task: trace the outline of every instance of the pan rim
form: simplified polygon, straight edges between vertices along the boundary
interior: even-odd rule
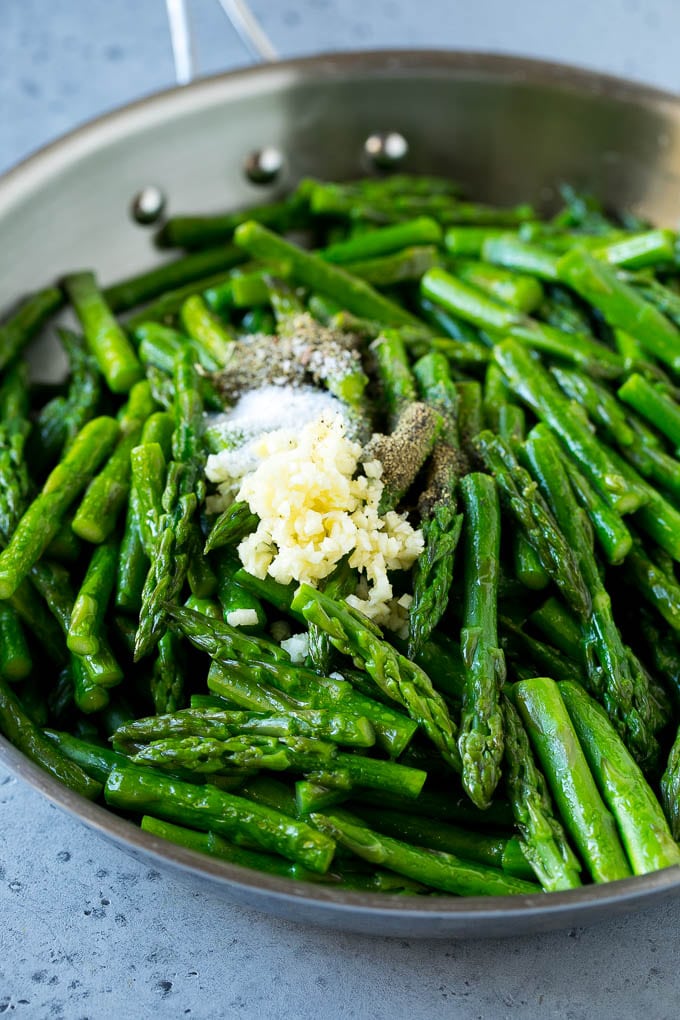
[[[547,85],[592,96],[602,95],[626,103],[671,106],[680,116],[680,94],[568,64],[482,51],[390,49],[315,55],[235,70],[159,91],[87,121],[27,156],[0,177],[0,213],[62,168],[68,167],[82,156],[146,124],[157,123],[200,101],[207,105],[222,102],[226,90],[242,88],[245,93],[266,92],[292,82],[343,80],[360,73],[371,75],[429,73],[435,76],[487,78]],[[512,897],[400,897],[377,893],[361,893],[271,876],[209,857],[154,837],[107,809],[69,790],[0,735],[0,762],[51,802],[102,835],[133,852],[141,852],[159,862],[227,889],[239,889],[284,903],[325,910],[327,921],[332,913],[377,918],[419,919],[470,925],[469,936],[484,936],[484,922],[517,920],[519,930],[528,917],[538,921],[536,927],[558,927],[564,915],[564,923],[611,906],[631,910],[680,891],[680,866],[607,884],[560,892]]]

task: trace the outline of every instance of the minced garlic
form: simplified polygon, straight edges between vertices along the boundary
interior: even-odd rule
[[[404,515],[391,511],[380,517],[378,507],[383,490],[380,462],[374,460],[359,467],[362,447],[347,438],[341,416],[327,416],[305,425],[297,431],[282,429],[264,435],[250,447],[259,464],[244,476],[235,498],[246,501],[260,520],[257,530],[243,540],[237,549],[245,569],[260,579],[268,574],[284,585],[294,580],[314,585],[329,575],[344,556],[366,581],[362,591],[346,600],[379,623],[403,629],[405,600],[395,601],[388,571],[410,568],[423,549],[423,534],[412,527]]]

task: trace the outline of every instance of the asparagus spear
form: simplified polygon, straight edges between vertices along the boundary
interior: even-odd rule
[[[32,667],[32,660],[24,632],[17,614],[7,602],[0,604],[0,676],[9,681],[22,680],[30,674]]]
[[[536,765],[526,731],[514,706],[504,697],[503,712],[505,739],[505,782],[517,826],[521,834],[521,848],[543,888],[547,893],[580,886],[581,865],[571,849],[561,823],[557,818],[543,774]]]
[[[321,674],[328,674],[332,668],[332,647],[328,634],[311,622],[308,626],[308,655],[310,665]],[[344,560],[327,579],[321,582],[320,587],[329,597],[336,600],[341,599],[354,592],[356,585],[356,575]]]
[[[118,419],[121,433],[117,444],[106,464],[90,483],[73,519],[72,526],[75,533],[85,540],[96,543],[104,542],[114,531],[118,516],[128,495],[130,482],[130,460],[131,452],[140,440],[144,423],[154,410],[155,406],[149,382],[145,380],[135,384],[131,389],[128,401],[121,411]]]
[[[533,473],[575,554],[592,600],[592,613],[581,625],[586,647],[586,662],[591,688],[601,700],[617,730],[623,735],[638,761],[646,764],[653,763],[659,750],[653,732],[654,707],[650,698],[648,677],[634,656],[625,648],[612,614],[610,597],[604,586],[593,552],[592,532],[584,512],[577,503],[565,472],[556,442],[544,426],[538,426],[530,433],[524,448]]]
[[[482,257],[486,262],[520,272],[529,274],[548,282],[556,282],[558,278],[557,266],[558,258],[550,252],[538,245],[522,240],[518,235],[509,233],[492,235],[484,239],[481,250]]]
[[[636,434],[629,424],[625,410],[606,387],[581,373],[561,368],[552,368],[552,374],[567,397],[581,404],[592,421],[603,430],[608,438],[624,448],[635,443]]]
[[[518,837],[498,836],[474,832],[440,821],[394,811],[377,809],[366,810],[353,803],[351,811],[382,834],[439,852],[450,853],[463,859],[498,868],[517,877],[532,881],[533,872],[523,854]]]
[[[67,573],[62,568],[43,560],[31,569],[31,582],[43,598],[65,636],[67,637],[74,603],[74,596]],[[72,654],[71,659],[79,664],[83,675],[91,686],[102,688],[112,687],[121,682],[123,674],[106,640],[102,635],[98,651],[93,654]]]
[[[631,756],[601,707],[588,696],[577,683],[560,683],[559,690],[580,744],[605,802],[615,817],[620,836],[634,874],[644,874],[680,863],[680,849],[673,839],[660,805],[636,762]]]
[[[302,284],[313,290],[318,290],[334,299],[350,312],[391,325],[414,324],[418,321],[402,307],[379,294],[369,285],[351,276],[339,267],[326,263],[317,255],[304,251],[254,221],[250,221],[238,226],[234,236],[235,243],[254,256],[264,260],[287,261],[291,263],[293,276]]]
[[[594,375],[615,378],[623,372],[623,364],[620,357],[590,337],[564,332],[539,322],[519,312],[511,306],[484,294],[481,290],[455,278],[439,267],[427,271],[421,282],[421,290],[424,295],[460,317],[495,336],[509,335],[526,347],[555,356],[581,366],[586,371]]]
[[[680,559],[680,512],[653,487],[638,474],[634,468],[613,451],[609,451],[609,456],[631,486],[635,486],[646,498],[646,502],[636,514],[636,520],[640,527],[644,531],[671,557],[676,561]]]
[[[393,757],[398,757],[408,745],[416,730],[415,724],[407,716],[358,692],[347,681],[317,676],[313,671],[287,665],[252,660],[247,665],[232,659],[222,663],[212,662],[208,676],[208,685],[211,690],[248,710],[289,714],[301,710],[332,709],[360,718],[368,719],[375,732],[377,743]]]
[[[364,668],[381,690],[406,708],[409,714],[439,749],[446,761],[455,769],[460,769],[460,756],[457,748],[455,727],[444,701],[434,689],[428,676],[420,667],[406,658],[384,641],[378,628],[359,612],[347,605],[334,601],[308,585],[301,584],[292,603],[292,609],[302,612],[307,621],[315,623],[329,634],[332,644],[341,652],[363,663]]]
[[[208,248],[212,245],[220,244],[231,238],[235,230],[240,224],[249,220],[254,220],[274,229],[285,231],[295,225],[306,205],[306,198],[301,186],[295,193],[281,200],[250,207],[240,211],[204,216],[175,216],[168,219],[158,233],[156,240],[163,247],[178,247],[188,249]]]
[[[116,540],[110,540],[94,550],[82,584],[74,602],[69,622],[67,638],[67,645],[70,650],[81,655],[94,655],[99,651],[105,614],[114,583],[119,549]]]
[[[499,701],[501,688],[505,677],[505,665],[503,653],[499,646],[497,630],[497,597],[500,539],[500,513],[497,488],[492,478],[474,472],[461,481],[461,491],[465,520],[465,601],[461,634],[461,649],[465,666],[465,684],[458,746],[462,763],[462,778],[464,787],[475,804],[482,809],[488,806],[500,778],[500,764],[503,752],[503,735]]]
[[[502,647],[519,675],[521,671],[534,669],[536,673],[548,673],[557,680],[575,680],[580,682],[582,675],[582,666],[579,661],[564,655],[559,649],[536,639],[525,631],[518,623],[506,616],[501,616]]]
[[[251,512],[247,503],[243,501],[235,501],[216,518],[210,530],[204,549],[206,554],[215,549],[236,544],[244,537],[256,528],[259,520],[257,516]]]
[[[92,800],[96,799],[102,788],[100,783],[92,779],[76,764],[70,761],[48,740],[23,711],[19,702],[7,685],[4,679],[0,677],[0,731],[29,758],[74,791]]]
[[[661,795],[665,813],[674,839],[680,841],[680,728],[678,728],[675,739],[671,747],[663,774],[660,781]]]
[[[109,306],[116,313],[123,312],[163,294],[167,291],[190,283],[211,274],[230,269],[243,260],[243,253],[233,245],[227,244],[198,253],[187,255],[148,271],[118,282],[104,289],[103,295]]]
[[[558,263],[559,278],[599,310],[610,325],[632,332],[645,350],[673,369],[678,370],[680,366],[680,333],[676,326],[643,297],[637,290],[619,278],[616,269],[576,247],[563,256]]]
[[[140,455],[134,447],[130,454],[131,483],[125,525],[120,547],[116,585],[116,607],[137,611],[141,610],[143,589],[149,566],[148,552],[151,548],[150,529],[156,527],[161,513],[162,488],[165,478],[165,458],[170,456],[172,428],[172,417],[165,412],[157,412],[148,418],[142,431],[141,445],[146,448],[155,444],[152,452],[147,449]]]
[[[95,360],[84,347],[80,337],[68,330],[58,328],[57,335],[66,354],[69,367],[69,385],[65,395],[59,395],[43,406],[31,430],[26,447],[27,459],[36,478],[42,478],[47,468],[52,466],[71,444],[83,425],[93,417],[99,405],[101,394],[101,376]]]
[[[338,843],[372,864],[379,864],[433,888],[458,895],[525,895],[537,891],[534,884],[507,874],[497,869],[462,860],[452,854],[421,849],[380,834],[366,827],[350,814],[336,812],[329,815],[313,814],[310,819],[320,831],[326,833]]]
[[[138,328],[152,322],[172,324],[179,313],[186,299],[194,295],[229,282],[232,278],[232,271],[221,272],[211,274],[193,282],[166,292],[131,316],[126,320],[126,328],[133,336]],[[147,368],[147,377],[149,372]]]
[[[66,758],[75,763],[89,776],[103,786],[114,767],[126,767],[129,763],[128,757],[106,746],[83,740],[69,733],[46,729],[45,735],[61,752]]]
[[[404,248],[400,251],[377,257],[345,264],[344,268],[356,278],[377,288],[387,288],[418,280],[430,269],[440,264],[440,258],[437,248],[431,244]]]
[[[6,542],[14,530],[28,500],[30,489],[29,475],[24,456],[25,443],[30,430],[28,415],[28,375],[26,363],[14,364],[6,373],[0,392],[0,535]]]
[[[232,355],[232,346],[235,336],[219,317],[209,309],[202,297],[196,295],[187,298],[181,308],[181,320],[189,336],[202,346],[220,367],[226,367]]]
[[[408,405],[417,400],[416,384],[411,371],[405,345],[398,330],[383,330],[370,347],[375,359],[376,367],[382,388],[384,404],[387,412],[390,429],[396,428],[400,417]]]
[[[455,490],[461,467],[461,455],[458,449],[458,394],[451,380],[446,359],[443,355],[433,352],[422,357],[413,367],[423,398],[441,417],[443,422],[442,433],[433,450],[430,472],[419,502],[425,546],[424,552],[415,565],[413,579],[413,600],[409,608],[409,658],[415,658],[446,610],[453,574],[454,558],[462,527],[462,515],[457,513]]]
[[[600,796],[557,686],[551,679],[536,678],[516,684],[512,689],[513,700],[521,716],[542,766],[564,823],[579,850],[594,881],[606,882],[630,876],[631,871],[616,830],[615,821]]]
[[[324,873],[332,862],[335,846],[333,840],[304,823],[266,807],[209,786],[195,786],[170,778],[161,777],[136,766],[112,769],[104,789],[107,802],[114,807],[144,812],[151,810],[164,819],[226,836],[238,844],[255,845],[298,862],[315,872]]]
[[[552,429],[578,464],[582,472],[596,489],[600,491],[611,507],[619,513],[627,513],[638,509],[643,501],[639,492],[632,490],[626,481],[594,438],[588,428],[574,413],[568,401],[562,396],[546,371],[525,351],[515,341],[509,340],[497,345],[494,351],[494,358],[503,370],[513,391]]]
[[[476,446],[485,464],[496,479],[504,506],[512,513],[536,553],[543,568],[559,587],[568,604],[580,618],[587,619],[591,610],[591,598],[571,545],[561,530],[548,504],[540,492],[536,483],[525,469],[521,467],[511,447],[499,437],[485,430],[476,438]]]
[[[194,518],[197,509],[203,499],[205,489],[199,457],[202,448],[203,406],[197,384],[198,377],[189,354],[185,352],[177,357],[174,373],[175,395],[175,429],[173,435],[173,459],[168,466],[163,502],[164,513],[159,523],[158,533],[144,590],[135,653],[137,659],[148,653],[162,635],[164,613],[162,603],[176,599],[189,572],[191,553],[198,554],[200,538]]]
[[[112,392],[125,394],[142,376],[143,372],[134,350],[122,329],[118,324],[97,285],[94,275],[88,271],[69,275],[64,280],[64,286],[82,326],[87,344],[95,358]]]
[[[118,424],[111,418],[103,416],[86,424],[63,459],[50,474],[41,491],[24,513],[7,547],[0,555],[0,598],[10,598],[57,533],[63,516],[112,447],[118,434]]]
[[[442,237],[442,229],[434,219],[427,217],[421,217],[390,226],[369,231],[328,246],[319,252],[325,261],[337,264],[352,263],[397,252],[414,245],[440,244]]]
[[[28,296],[13,315],[0,325],[0,370],[4,369],[42,328],[51,316],[61,308],[64,299],[61,290],[55,287],[49,287]]]
[[[635,587],[646,600],[655,608],[675,632],[680,631],[680,587],[674,577],[657,565],[648,555],[639,539],[633,538],[633,546],[625,561],[626,570]]]
[[[189,708],[173,713],[132,720],[119,727],[113,738],[114,747],[125,751],[129,744],[139,744],[171,737],[195,736],[226,740],[233,736],[248,733],[276,737],[298,737],[358,747],[371,747],[375,742],[375,734],[367,717],[358,717],[329,709],[297,710],[282,714]]]
[[[607,562],[614,565],[623,562],[632,545],[632,538],[629,530],[620,517],[593,488],[569,457],[563,456],[563,464],[577,500],[586,512],[595,535]],[[638,513],[646,513],[647,508],[643,507]],[[622,468],[622,472],[626,478],[627,472]]]
[[[618,390],[618,397],[637,411],[660,431],[673,443],[676,448],[680,447],[680,407],[677,402],[667,395],[658,387],[653,385],[638,373],[633,373]],[[680,367],[680,356],[679,354],[677,367]]]
[[[540,305],[543,298],[543,290],[539,282],[531,276],[518,273],[470,259],[459,259],[454,262],[453,271],[458,278],[524,313],[532,312]]]

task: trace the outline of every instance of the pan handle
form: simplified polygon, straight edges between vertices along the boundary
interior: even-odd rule
[[[195,76],[195,58],[193,37],[186,0],[166,0],[166,4],[177,83],[181,85],[188,84]],[[256,61],[271,62],[278,59],[278,53],[251,10],[246,0],[218,0],[219,4],[251,55]]]

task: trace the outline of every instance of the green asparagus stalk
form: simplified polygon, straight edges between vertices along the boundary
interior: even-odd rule
[[[384,297],[363,281],[353,277],[339,267],[326,263],[317,255],[304,251],[254,221],[249,221],[238,227],[234,236],[235,243],[252,255],[264,260],[287,261],[291,264],[293,276],[303,285],[313,290],[318,290],[336,300],[344,308],[353,313],[391,325],[418,323],[416,319],[402,307]]]
[[[333,840],[307,825],[271,809],[209,786],[202,787],[151,774],[136,766],[112,769],[105,787],[106,800],[112,806],[129,810],[145,812],[152,810],[161,818],[205,831],[213,831],[239,844],[254,845],[300,863],[314,872],[324,873],[332,862],[335,846]]]
[[[342,653],[362,662],[367,672],[381,690],[404,707],[412,718],[440,750],[445,760],[454,768],[460,769],[460,758],[456,742],[455,728],[444,701],[434,689],[429,678],[421,668],[399,653],[382,639],[379,629],[360,613],[349,606],[333,600],[306,584],[301,584],[292,603],[293,609],[301,611],[307,621],[314,623],[329,634],[332,644]]]
[[[398,330],[384,330],[371,346],[371,350],[375,358],[376,367],[382,388],[384,403],[387,412],[390,429],[396,428],[401,415],[408,406],[417,400],[417,391],[415,381],[411,371],[405,345]]]
[[[353,263],[394,253],[415,245],[438,245],[442,239],[442,229],[434,219],[425,216],[390,226],[372,230],[328,246],[319,252],[325,261],[337,264]]]
[[[553,367],[552,373],[558,384],[568,398],[577,402],[582,406],[594,424],[603,429],[606,436],[624,448],[631,445],[636,441],[635,431],[631,427],[625,410],[605,386],[576,371]]]
[[[503,710],[505,737],[505,782],[517,825],[521,834],[521,848],[526,859],[533,869],[543,889],[549,892],[579,887],[581,866],[570,846],[561,824],[556,816],[545,779],[535,762],[526,731],[514,706],[504,697]]]
[[[232,347],[235,337],[231,331],[218,316],[209,309],[202,297],[198,295],[193,295],[184,302],[181,311],[181,320],[189,336],[201,345],[220,367],[226,367],[232,355]]]
[[[41,491],[23,514],[7,547],[0,555],[0,598],[8,599],[14,593],[56,534],[64,514],[94,473],[99,463],[107,456],[117,437],[119,429],[115,420],[104,416],[93,420],[85,425],[60,463],[50,474]]]
[[[606,882],[630,876],[631,871],[617,832],[615,821],[601,798],[555,681],[542,677],[517,683],[512,689],[513,700],[526,727],[531,741],[545,773],[560,814],[594,881]]]
[[[0,732],[30,759],[65,785],[86,798],[93,800],[97,798],[102,788],[100,783],[90,777],[76,764],[68,759],[45,737],[24,712],[19,702],[7,685],[4,679],[0,678]]]
[[[620,266],[629,269],[639,269],[651,266],[672,264],[675,259],[675,247],[677,239],[675,232],[667,229],[655,229],[647,231],[642,231],[612,242],[601,248],[594,250],[592,254],[613,266]]]
[[[533,872],[523,854],[518,837],[497,836],[474,832],[436,820],[430,820],[418,815],[410,815],[388,810],[365,810],[354,804],[351,810],[381,833],[387,836],[440,852],[449,853],[466,860],[497,868],[529,881],[533,880]]]
[[[470,259],[455,260],[453,271],[458,278],[524,313],[532,312],[540,305],[543,298],[543,290],[539,282],[531,276],[515,272]]]
[[[221,244],[230,239],[238,226],[248,220],[254,220],[276,230],[284,231],[295,226],[306,207],[306,198],[301,187],[287,198],[233,212],[222,214],[202,216],[177,216],[169,218],[158,233],[156,240],[163,247],[193,249],[208,248],[213,245]]]
[[[670,826],[672,834],[675,840],[680,840],[680,729],[679,727],[669,753],[664,772],[660,781],[661,795],[666,817]]]
[[[639,492],[631,489],[582,420],[575,414],[569,402],[561,394],[546,371],[512,339],[497,345],[494,351],[494,358],[503,370],[513,391],[549,426],[572,456],[588,480],[603,496],[609,505],[620,514],[631,512],[639,508],[643,501]]]
[[[500,778],[500,764],[503,752],[503,734],[500,707],[500,691],[505,678],[505,664],[497,633],[497,600],[500,542],[500,512],[497,488],[492,478],[476,473],[465,476],[461,483],[461,493],[465,518],[465,601],[461,634],[461,646],[466,676],[458,746],[461,758],[463,784],[474,804],[483,809],[487,807]]]
[[[208,737],[218,740],[226,740],[235,735],[252,734],[275,737],[298,737],[358,747],[371,747],[375,742],[375,734],[368,719],[326,709],[292,711],[285,714],[273,714],[189,708],[172,714],[158,715],[128,722],[118,729],[113,738],[114,748],[125,751],[128,745],[146,743],[160,739],[189,736]]]
[[[137,659],[148,653],[162,635],[164,615],[162,605],[178,597],[190,568],[191,556],[200,554],[200,537],[195,520],[195,513],[203,498],[205,490],[200,457],[203,441],[203,404],[198,388],[198,377],[190,355],[185,351],[176,359],[174,374],[175,398],[175,427],[173,435],[173,459],[168,466],[163,501],[164,513],[160,520],[149,572],[144,589],[135,653]]]
[[[680,407],[677,402],[667,395],[659,388],[648,382],[644,377],[637,373],[633,373],[618,390],[618,397],[632,407],[672,442],[676,448],[680,448]],[[678,356],[678,367],[680,367],[680,356]]]
[[[680,632],[680,587],[674,577],[658,566],[649,556],[640,541],[634,537],[632,548],[625,561],[626,571],[634,586],[647,601],[655,608],[674,631]]]
[[[560,683],[559,690],[582,749],[598,785],[602,797],[616,819],[618,830],[634,874],[644,874],[680,863],[680,849],[673,839],[660,805],[639,767],[612,726],[604,711],[577,683]]]
[[[676,326],[643,297],[637,290],[619,278],[615,269],[578,247],[563,255],[558,264],[559,278],[599,310],[610,325],[633,333],[644,349],[674,370],[680,369],[680,334]]]
[[[606,560],[609,564],[618,565],[624,560],[632,546],[632,538],[629,530],[620,517],[595,490],[569,457],[565,456],[563,462],[568,477],[578,501],[587,514],[595,536]],[[637,514],[646,514],[647,508],[643,507]],[[622,469],[622,473],[626,478],[626,471]]]
[[[485,430],[476,438],[476,446],[485,464],[496,480],[503,504],[514,517],[537,555],[543,568],[559,587],[567,603],[581,619],[588,619],[591,609],[591,598],[571,545],[561,530],[547,502],[539,491],[536,483],[525,469],[521,467],[511,447],[499,437]]]
[[[235,246],[227,244],[211,248],[200,253],[187,255],[148,271],[118,282],[106,288],[103,295],[109,306],[115,313],[121,313],[155,298],[169,290],[189,284],[210,274],[230,269],[243,260],[243,253]]]
[[[96,655],[100,648],[105,614],[114,584],[119,549],[116,540],[110,540],[94,550],[82,584],[74,602],[70,618],[66,644],[71,651],[83,655]]]
[[[481,250],[481,256],[486,262],[522,273],[528,274],[548,282],[556,282],[558,278],[557,266],[558,258],[541,246],[522,240],[518,235],[509,233],[492,235],[484,239]]]
[[[408,717],[354,690],[351,684],[343,680],[321,677],[312,671],[278,663],[252,662],[247,665],[232,660],[221,663],[213,662],[207,677],[210,690],[245,709],[266,713],[276,712],[288,714],[303,710],[333,710],[368,720],[375,732],[377,744],[393,757],[399,757],[415,734],[416,726]]]
[[[110,389],[115,393],[125,393],[142,377],[143,371],[134,351],[123,330],[118,324],[97,285],[94,275],[88,271],[69,275],[64,280],[64,286],[81,324],[87,344],[95,358]]]
[[[24,632],[19,619],[13,608],[7,602],[0,603],[0,676],[11,682],[21,680],[30,674],[32,667],[32,660]]]
[[[591,688],[602,702],[611,720],[626,741],[638,761],[646,764],[653,763],[659,750],[653,733],[654,707],[650,698],[649,678],[636,659],[624,646],[612,614],[610,597],[603,583],[593,552],[593,538],[585,513],[578,505],[565,472],[556,442],[545,426],[538,426],[530,433],[524,448],[533,473],[561,528],[574,551],[592,600],[592,611],[581,627],[586,646],[586,661]]]
[[[615,378],[623,372],[623,364],[620,357],[590,337],[564,332],[539,322],[519,312],[511,306],[488,296],[479,289],[461,281],[439,268],[434,268],[427,272],[421,282],[421,290],[424,295],[458,316],[495,336],[509,335],[524,346],[572,362],[593,375]]]
[[[461,468],[461,455],[458,449],[458,394],[450,376],[446,359],[443,355],[433,352],[420,358],[413,368],[421,393],[430,407],[441,415],[443,424],[440,438],[434,447],[429,475],[419,502],[425,548],[414,569],[413,584],[413,600],[409,609],[409,657],[414,659],[434,629],[446,610],[453,576],[454,558],[462,527],[462,515],[457,513],[455,491]]]
[[[128,401],[119,415],[120,438],[111,456],[101,471],[91,482],[76,512],[72,526],[75,533],[85,540],[97,543],[105,541],[114,531],[118,516],[128,495],[130,482],[130,460],[131,452],[140,440],[144,423],[154,410],[155,406],[148,381],[142,381],[132,387]]]
[[[526,895],[536,891],[535,884],[507,874],[498,869],[462,860],[450,853],[435,852],[411,846],[403,841],[384,836],[364,826],[354,816],[336,812],[329,815],[313,814],[310,819],[320,830],[357,855],[373,864],[379,864],[433,888],[458,895]]]
[[[16,311],[0,325],[0,370],[4,370],[42,328],[53,314],[61,308],[64,299],[61,290],[55,287],[50,287],[28,296]]]

